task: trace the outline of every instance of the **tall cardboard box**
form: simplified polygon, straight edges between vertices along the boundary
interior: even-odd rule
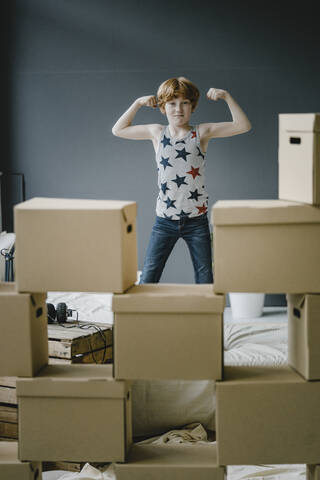
[[[288,367],[224,367],[224,381],[216,383],[217,399],[216,424],[218,465],[293,464],[301,463],[316,464],[319,460],[320,442],[319,430],[320,426],[320,382],[307,382],[298,374]]]
[[[320,480],[320,466],[318,465],[307,465],[306,474],[306,480]]]
[[[115,464],[115,471],[117,480],[213,480],[222,480],[226,479],[226,468],[218,466],[216,456],[216,445],[150,445],[138,444],[133,446],[130,453],[126,464]]]
[[[320,208],[300,203],[280,200],[225,200],[216,202],[212,209],[211,218],[214,228],[214,289],[215,293],[240,292],[286,293],[299,293],[303,292],[314,293],[320,292],[320,269],[315,267],[320,265],[320,250],[319,246],[320,232]]]
[[[10,441],[11,442],[0,442],[0,480],[41,480],[42,476],[42,466],[41,462],[21,462],[18,458],[18,443]]]
[[[86,462],[124,462],[132,442],[131,409],[131,388],[128,382],[117,381],[112,378],[112,365],[70,365],[50,365],[42,369],[38,376],[31,379],[17,379],[17,391],[19,415],[19,458],[22,460]]]
[[[279,175],[278,179],[279,183],[279,199],[291,200],[316,205],[320,205],[320,113],[311,113],[303,114],[279,114],[279,146],[278,155]]]
[[[137,274],[136,215],[136,203],[128,201],[51,198],[33,198],[14,207],[16,242],[16,279],[18,290],[22,292],[72,291],[105,292],[122,292],[135,283]]]
[[[317,295],[304,294],[300,295],[287,295],[288,307],[288,363],[307,380],[320,380],[320,352],[319,348],[320,342],[320,294]]]
[[[0,376],[6,377],[15,376],[34,376],[44,366],[48,364],[48,345],[47,322],[46,294],[38,293],[24,293],[22,294],[17,292],[15,283],[0,282]]]
[[[220,379],[222,374],[222,353],[223,315],[225,300],[224,295],[215,295],[212,290],[212,284],[143,284],[134,286],[122,295],[114,295],[112,307],[115,314],[114,321],[114,368],[115,378],[124,379],[182,379],[187,380]]]

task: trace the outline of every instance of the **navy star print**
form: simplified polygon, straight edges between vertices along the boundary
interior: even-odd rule
[[[203,196],[203,194],[199,194],[198,191],[198,189],[196,189],[192,192],[191,190],[190,193],[191,194],[189,198],[188,196],[188,199],[196,199],[194,200],[198,201],[198,197]]]
[[[164,148],[168,145],[172,146],[172,144],[170,142],[170,138],[169,138],[164,135],[163,140],[161,140],[161,144],[162,143]]]
[[[177,214],[175,214],[181,218],[183,217],[187,217],[192,213],[183,212],[185,211],[181,210],[181,213]]]
[[[167,208],[167,209],[171,207],[174,208],[175,208],[177,207],[173,204],[177,201],[175,200],[171,200],[168,196],[167,200],[164,201],[165,204],[166,202]]]
[[[161,183],[161,189],[164,194],[166,194],[166,191],[169,190],[170,190],[167,186],[167,182],[163,182],[165,183]]]
[[[165,158],[161,156],[162,160],[159,163],[163,165],[164,169],[165,170],[167,166],[172,167],[172,166],[169,162],[169,157],[167,158]]]
[[[201,156],[204,160],[204,156],[200,150],[198,146],[197,147],[198,151],[198,155],[196,156]]]
[[[185,181],[186,176],[182,177],[180,177],[180,176],[176,174],[176,179],[171,180],[176,183],[178,187],[178,189],[181,185],[185,184],[186,186],[187,184]]]
[[[187,155],[190,155],[190,152],[186,152],[185,148],[184,148],[180,150],[176,150],[176,152],[179,154],[174,158],[178,159],[176,158],[183,158],[186,162],[187,160]]]

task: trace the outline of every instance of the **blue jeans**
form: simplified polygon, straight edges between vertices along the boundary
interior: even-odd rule
[[[153,226],[147,250],[143,269],[139,283],[158,283],[161,276],[167,260],[175,244],[180,237],[186,242],[190,253],[195,275],[195,283],[213,283],[212,254],[210,232],[207,213],[196,217],[182,217],[178,220],[172,220],[156,216],[156,220]]]

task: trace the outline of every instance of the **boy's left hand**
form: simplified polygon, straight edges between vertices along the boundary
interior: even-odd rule
[[[228,94],[228,92],[224,90],[215,88],[210,88],[207,93],[207,97],[208,99],[216,101],[220,99],[224,99],[225,100]]]

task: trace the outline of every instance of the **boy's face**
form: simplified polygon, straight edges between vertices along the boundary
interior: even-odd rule
[[[192,106],[191,101],[187,99],[182,96],[177,97],[172,99],[165,103],[165,113],[169,122],[177,126],[182,125],[188,123],[192,113]]]

